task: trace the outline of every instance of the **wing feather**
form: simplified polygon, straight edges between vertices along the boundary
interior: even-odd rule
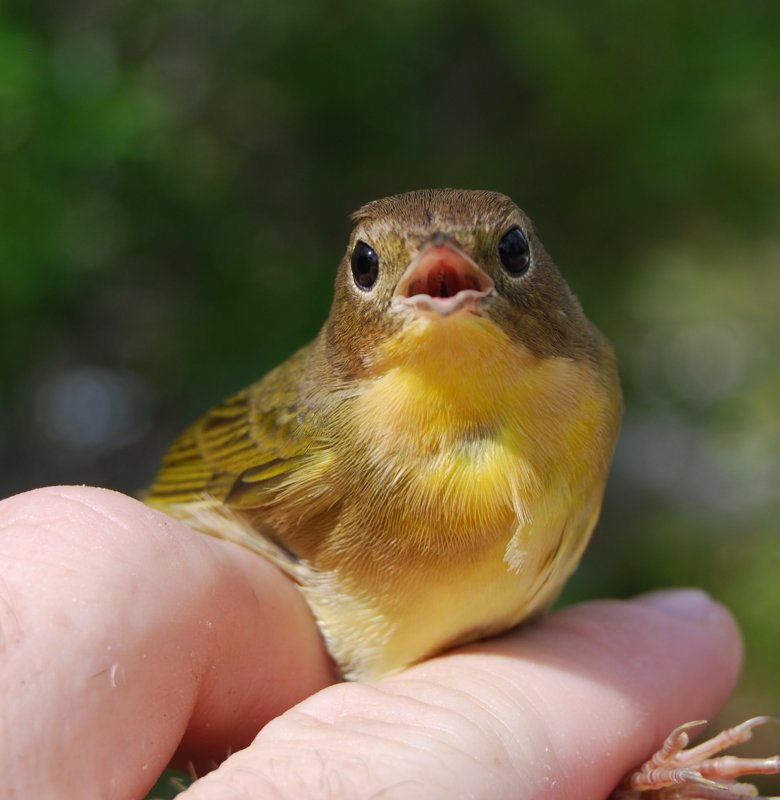
[[[164,459],[160,472],[144,498],[146,502],[198,527],[207,510],[221,508],[221,517],[210,515],[212,520],[231,516],[251,529],[252,535],[265,538],[284,549],[287,556],[296,557],[300,548],[307,552],[315,540],[336,525],[342,500],[332,484],[321,479],[328,473],[333,455],[324,438],[321,412],[306,405],[299,387],[299,376],[305,373],[301,363],[310,348],[305,348],[256,384],[224,401],[192,426],[176,441]],[[304,532],[306,542],[299,541]]]

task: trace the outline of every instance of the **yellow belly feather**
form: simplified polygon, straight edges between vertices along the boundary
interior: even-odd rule
[[[471,316],[432,321],[419,320],[390,341],[352,412],[357,424],[345,440],[344,449],[364,454],[366,473],[387,475],[379,494],[355,500],[363,558],[336,565],[303,586],[339,661],[349,665],[346,676],[372,677],[403,666],[448,645],[501,630],[548,606],[579,559],[597,516],[612,447],[607,391],[587,364],[556,358],[539,359],[507,339],[498,327],[484,318]],[[381,501],[392,498],[392,515],[389,519]],[[333,583],[339,587],[337,603],[333,599]],[[339,541],[350,537],[342,528]]]

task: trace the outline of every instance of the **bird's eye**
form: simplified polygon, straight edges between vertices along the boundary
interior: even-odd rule
[[[354,280],[358,287],[364,290],[370,289],[377,281],[379,270],[379,258],[374,249],[360,239],[356,244],[351,256],[351,267]]]
[[[528,240],[520,228],[516,226],[506,232],[499,242],[498,249],[501,261],[507,272],[513,276],[520,275],[528,269],[530,262],[530,250]]]

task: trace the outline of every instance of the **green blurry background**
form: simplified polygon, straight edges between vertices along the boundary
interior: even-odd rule
[[[679,583],[703,585],[734,608],[747,637],[747,677],[721,722],[780,709],[780,361],[780,2],[692,0],[556,2],[401,0],[337,3],[185,0],[0,0],[0,496],[51,482],[93,483],[135,492],[150,480],[164,447],[183,426],[224,396],[248,383],[313,336],[328,311],[334,268],[345,247],[349,212],[374,197],[429,186],[488,188],[508,192],[525,208],[588,311],[617,345],[627,399],[627,413],[602,523],[565,599],[636,592]]]

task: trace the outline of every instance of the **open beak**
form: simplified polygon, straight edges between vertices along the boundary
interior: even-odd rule
[[[395,297],[400,303],[420,313],[426,312],[441,316],[446,316],[462,311],[481,314],[481,301],[494,290],[494,282],[476,263],[454,244],[433,242],[424,247],[411,263],[401,278],[396,288]]]

